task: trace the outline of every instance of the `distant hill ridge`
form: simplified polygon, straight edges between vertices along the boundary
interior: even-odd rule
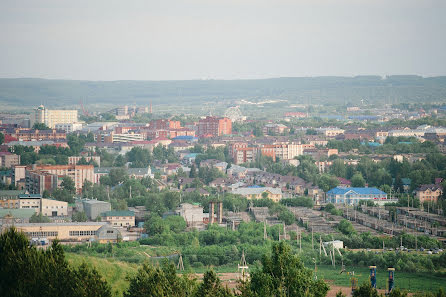
[[[88,104],[120,104],[124,102],[148,105],[149,101],[155,104],[200,104],[209,100],[224,99],[257,98],[269,98],[286,99],[291,102],[332,103],[342,103],[346,101],[355,101],[365,98],[371,102],[384,102],[389,103],[446,101],[446,76],[436,77],[424,77],[412,75],[396,75],[383,78],[379,76],[331,77],[290,77],[263,79],[229,80],[195,80],[173,81],[134,81],[130,80],[110,81],[95,81],[65,80],[30,78],[0,78],[0,103],[8,105],[20,105],[25,107],[36,106],[42,102],[49,106],[65,106],[78,104],[80,99],[86,100]]]

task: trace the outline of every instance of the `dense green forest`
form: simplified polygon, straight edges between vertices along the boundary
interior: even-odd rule
[[[30,78],[8,79],[0,79],[0,104],[13,104],[17,106],[35,106],[38,101],[50,106],[68,106],[78,105],[81,98],[85,100],[87,104],[121,104],[125,102],[148,105],[150,101],[154,104],[189,104],[218,103],[222,100],[244,98],[264,98],[285,99],[293,102],[318,104],[325,103],[339,103],[358,102],[365,97],[372,103],[385,103],[443,101],[446,97],[446,77],[432,77],[408,76],[388,76],[384,79],[379,76],[337,77],[318,77],[280,78],[249,80],[206,80],[172,81],[96,81],[52,80]]]

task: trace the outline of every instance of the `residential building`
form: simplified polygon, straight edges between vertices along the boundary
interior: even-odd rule
[[[71,156],[69,157],[68,158],[68,164],[71,165],[77,165],[82,158],[84,158],[86,162],[90,162],[91,161],[95,163],[100,167],[100,160],[101,160],[100,156]]]
[[[282,190],[279,188],[265,187],[261,187],[256,186],[252,187],[240,187],[233,190],[232,193],[235,194],[241,195],[245,197],[249,200],[253,199],[257,199],[268,198],[276,202],[279,202],[282,198]]]
[[[377,202],[389,199],[388,198],[386,193],[376,188],[358,188],[350,187],[352,188],[341,187],[337,187],[330,190],[326,193],[326,201],[330,203],[338,203],[342,204],[355,205],[359,204],[359,201],[363,201],[372,200]]]
[[[48,130],[26,129],[16,129],[14,133],[10,133],[11,136],[16,138],[17,140],[22,142],[33,141],[66,141],[66,132],[64,131],[53,129]]]
[[[46,190],[50,192],[58,188],[58,176],[54,174],[42,171],[36,170],[25,170],[25,187],[28,192],[32,194],[42,194]]]
[[[323,127],[321,128],[316,128],[316,132],[317,131],[321,134],[322,134],[327,137],[335,137],[339,135],[344,133],[344,130],[339,128],[333,127]]]
[[[135,213],[132,211],[127,211],[107,211],[101,214],[101,220],[104,221],[108,222],[114,227],[131,227],[135,226]]]
[[[55,129],[63,131],[68,134],[73,132],[82,130],[83,124],[78,122],[76,123],[59,123],[55,124]]]
[[[18,155],[8,152],[0,152],[0,167],[7,168],[11,168],[16,165],[20,165],[20,155]]]
[[[290,130],[286,125],[280,124],[266,124],[263,128],[263,132],[264,134],[273,135],[281,134]]]
[[[143,134],[131,132],[132,133],[123,133],[119,134],[112,131],[108,134],[96,134],[95,137],[97,141],[97,142],[112,143],[125,143],[135,141],[141,141],[145,140]]]
[[[40,172],[44,172],[55,175],[60,176],[58,177],[69,176],[74,181],[77,193],[81,193],[83,185],[86,180],[92,182],[90,183],[95,183],[94,169],[94,165],[34,165],[33,170]]]
[[[46,108],[42,105],[35,109],[35,115],[33,119],[33,123],[31,124],[38,123],[43,123],[50,128],[54,129],[56,124],[77,123],[78,121],[78,110],[51,110]]]
[[[438,199],[443,193],[443,188],[439,185],[431,184],[429,185],[422,185],[418,188],[415,190],[416,196],[419,200],[421,204],[422,203],[426,201],[430,202],[437,203]]]
[[[206,118],[200,119],[197,125],[198,127],[197,132],[198,136],[212,136],[212,137],[224,135],[228,135],[232,134],[232,123],[230,119],[225,117],[221,118],[208,116]]]

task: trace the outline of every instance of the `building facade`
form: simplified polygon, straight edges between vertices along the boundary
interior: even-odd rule
[[[34,123],[43,123],[50,128],[55,128],[55,125],[57,124],[78,123],[78,110],[51,110],[46,108],[42,105],[41,105],[35,109]]]
[[[114,229],[106,222],[72,222],[68,223],[40,223],[14,224],[17,230],[25,233],[28,238],[46,238],[50,240],[56,239],[63,241],[69,241],[78,242],[94,240],[104,243],[109,242],[117,242],[121,237],[119,230]],[[6,224],[4,227],[8,227]]]
[[[197,125],[197,136],[205,136],[209,135],[214,137],[224,135],[228,135],[232,134],[232,123],[230,119],[225,117],[221,118],[209,116],[208,115],[205,119],[200,119]]]
[[[77,193],[81,193],[83,185],[86,180],[92,183],[95,183],[94,169],[94,165],[35,165],[34,170],[38,172],[44,172],[49,174],[58,176],[59,177],[68,176],[74,181]]]
[[[441,186],[433,184],[429,185],[423,185],[418,188],[415,190],[416,194],[416,198],[418,198],[420,202],[421,203],[426,202],[425,201],[437,203],[437,202],[439,198],[443,194],[443,190]]]
[[[384,201],[388,199],[386,193],[376,188],[353,188],[337,187],[330,190],[326,193],[326,198],[327,202],[332,203],[337,203],[351,205],[355,205],[359,204],[359,201],[365,201],[370,200],[378,202],[384,200]]]
[[[95,220],[99,217],[100,217],[102,213],[106,212],[111,210],[111,205],[109,202],[97,200],[83,200],[82,202],[84,211],[89,219],[91,220]]]
[[[241,188],[234,189],[231,193],[241,195],[245,197],[249,200],[254,199],[258,199],[267,198],[272,200],[276,202],[279,202],[282,198],[282,191],[280,188],[264,187],[239,187]]]
[[[8,168],[12,168],[13,166],[20,165],[20,155],[18,155],[8,152],[0,152],[0,167]]]
[[[103,221],[108,222],[114,227],[131,227],[135,226],[135,213],[132,211],[127,211],[108,211],[101,214],[101,220]]]
[[[32,194],[23,194],[19,196],[19,209],[34,209],[37,214],[40,213],[45,216],[51,217],[66,216],[68,215],[68,203],[63,201],[59,201],[51,199],[42,198],[40,195]]]

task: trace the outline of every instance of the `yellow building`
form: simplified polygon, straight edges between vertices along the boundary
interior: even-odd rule
[[[71,222],[69,223],[38,223],[16,224],[14,226],[17,230],[23,232],[29,238],[46,238],[50,240],[57,239],[61,241],[71,241],[75,242],[84,241],[97,241],[101,243],[121,241],[121,234],[118,229],[113,229],[107,222]],[[3,228],[8,228],[9,226],[4,225]]]
[[[282,192],[280,188],[264,187],[248,187],[244,188],[238,188],[232,191],[233,195],[234,194],[242,195],[248,199],[257,199],[268,198],[276,202],[279,202],[282,198]]]
[[[78,110],[51,110],[47,109],[41,104],[39,107],[35,109],[35,115],[33,124],[36,123],[43,123],[51,129],[55,128],[55,124],[69,124],[78,122]]]
[[[442,196],[443,192],[443,190],[441,186],[432,184],[430,185],[422,185],[418,188],[415,190],[416,194],[416,198],[418,198],[420,202],[421,203],[426,202],[425,201],[437,203],[438,199]]]
[[[101,220],[107,222],[108,222],[114,227],[131,227],[135,226],[135,213],[132,211],[108,211],[101,214]]]
[[[50,217],[63,216],[68,216],[68,204],[67,202],[50,199],[43,198],[38,194],[24,194],[19,196],[19,209],[35,209],[36,214],[42,212],[42,215]]]

